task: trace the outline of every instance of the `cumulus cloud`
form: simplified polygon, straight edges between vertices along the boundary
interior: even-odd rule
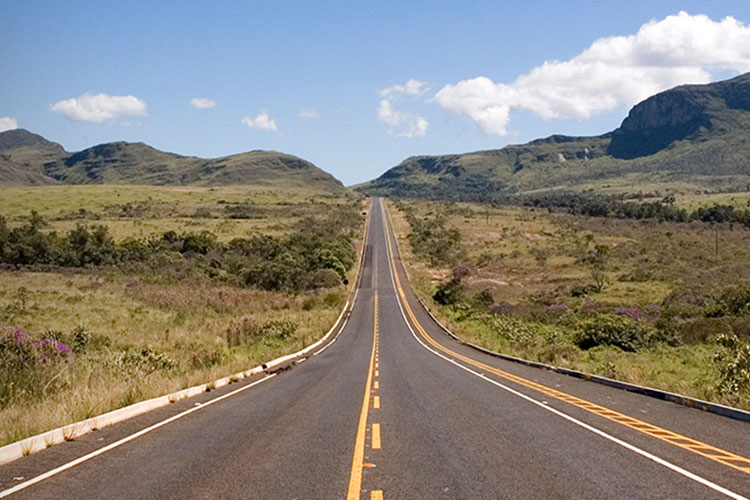
[[[189,101],[189,105],[196,109],[210,109],[215,107],[216,103],[213,99],[207,98],[194,98]]]
[[[400,137],[411,138],[422,137],[426,135],[429,123],[424,117],[418,116],[414,116],[408,113],[395,110],[391,102],[387,99],[382,99],[377,110],[377,120],[389,126],[388,133]]]
[[[381,96],[386,97],[396,94],[403,94],[411,96],[417,96],[422,95],[429,90],[428,83],[414,79],[410,79],[403,85],[397,84],[379,91]]]
[[[567,61],[548,61],[516,79],[512,84],[496,83],[483,76],[461,81],[454,85],[445,85],[434,97],[434,101],[449,112],[470,117],[486,135],[506,135],[512,109],[530,110],[543,118],[573,118],[584,119],[625,106],[631,106],[656,93],[681,84],[710,82],[712,72],[729,70],[742,73],[750,70],[750,27],[729,16],[717,22],[704,15],[691,15],[681,12],[659,21],[654,20],[644,24],[635,35],[609,37],[597,40],[579,55]]]
[[[396,111],[390,101],[386,99],[382,99],[377,110],[377,117],[378,121],[382,122],[392,127],[397,127],[409,119],[408,114],[402,112]]]
[[[418,116],[410,121],[408,130],[398,135],[399,137],[414,138],[418,137],[422,137],[426,135],[429,123],[425,118]]]
[[[320,117],[320,113],[316,110],[312,108],[303,108],[298,111],[298,117],[303,120],[311,120],[316,119]]]
[[[100,123],[119,116],[136,115],[147,115],[146,103],[140,99],[131,95],[123,96],[111,96],[103,93],[97,94],[88,93],[78,97],[60,101],[51,106],[51,110],[63,114],[72,121],[81,121],[93,123]]]
[[[4,117],[0,117],[0,133],[8,130],[13,130],[18,128],[17,120],[12,117],[6,116]]]
[[[277,132],[277,127],[274,119],[270,118],[269,114],[265,111],[263,111],[254,118],[250,118],[246,116],[242,118],[241,123],[250,128],[251,128],[263,131]]]
[[[383,89],[379,92],[381,98],[377,112],[377,120],[389,126],[388,133],[398,137],[411,138],[422,137],[426,135],[429,123],[424,117],[401,111],[395,109],[394,102],[404,98],[422,97],[428,90],[428,85],[424,82],[410,78],[404,85],[399,84]]]

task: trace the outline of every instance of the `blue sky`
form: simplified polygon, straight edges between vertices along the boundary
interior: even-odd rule
[[[489,149],[559,133],[574,135],[599,134],[617,127],[635,101],[675,84],[708,82],[750,70],[750,15],[750,1],[509,2],[222,2],[88,2],[4,1],[0,19],[0,128],[20,127],[39,133],[73,151],[113,140],[143,141],[161,150],[213,158],[254,149],[271,149],[295,154],[312,161],[350,185],[374,178],[409,156]],[[191,99],[203,98],[203,110],[190,106]]]

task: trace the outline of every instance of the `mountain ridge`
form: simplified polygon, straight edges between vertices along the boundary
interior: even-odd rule
[[[654,95],[635,105],[617,129],[598,136],[582,137],[555,135],[501,148],[457,154],[409,157],[374,180],[359,185],[356,189],[364,194],[462,200],[484,200],[531,191],[559,189],[592,189],[632,192],[655,186],[663,190],[709,191],[739,189],[750,189],[750,133],[750,73],[728,80],[702,85],[682,85]]]
[[[243,184],[284,187],[308,187],[336,193],[348,191],[338,179],[306,160],[289,154],[273,151],[255,150],[217,158],[202,158],[161,151],[145,143],[119,141],[99,144],[71,154],[60,145],[23,129],[0,132],[0,185],[85,184],[203,185],[208,186]]]

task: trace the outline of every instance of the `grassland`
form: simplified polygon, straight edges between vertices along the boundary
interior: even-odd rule
[[[0,272],[0,337],[9,338],[22,328],[31,349],[39,349],[46,338],[72,347],[71,353],[44,360],[39,381],[23,380],[26,389],[14,393],[0,410],[0,445],[40,432],[162,394],[231,374],[309,345],[325,333],[336,319],[352,285],[342,285],[296,293],[275,292],[237,286],[192,275],[183,276],[157,275],[139,267],[44,268],[6,266]],[[114,239],[141,238],[169,231],[212,231],[222,240],[261,234],[287,235],[304,216],[321,217],[343,210],[360,210],[360,201],[350,196],[335,197],[304,189],[278,190],[242,187],[210,188],[179,188],[128,186],[56,186],[52,187],[0,189],[0,215],[6,218],[10,227],[22,224],[32,209],[38,211],[51,231],[64,232],[78,224],[103,224],[110,228]],[[361,250],[361,229],[354,233],[355,248]],[[348,271],[349,282],[353,284],[357,268]]]
[[[750,384],[744,379],[732,390],[726,389],[727,363],[748,364],[741,351],[729,351],[718,342],[723,336],[734,336],[746,344],[750,339],[750,321],[745,313],[733,314],[713,313],[726,290],[740,289],[750,281],[750,230],[730,225],[711,225],[697,222],[680,224],[562,215],[521,208],[491,208],[485,205],[406,201],[391,204],[394,225],[412,282],[423,301],[461,337],[501,352],[734,405],[750,409]],[[407,213],[421,220],[444,217],[446,227],[458,229],[460,244],[452,258],[436,264],[413,247]],[[581,341],[582,331],[606,332],[608,324],[622,319],[636,338],[644,337],[632,344],[612,341],[590,346]],[[437,289],[447,290],[457,264],[469,274],[461,280],[459,297],[445,306],[432,299]],[[690,203],[704,203],[696,198]]]

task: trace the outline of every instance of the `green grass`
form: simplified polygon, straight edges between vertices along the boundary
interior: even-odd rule
[[[76,327],[83,327],[96,341],[83,351],[74,353],[57,378],[37,396],[17,398],[0,410],[0,445],[152,397],[229,375],[310,345],[332,326],[352,285],[296,295],[241,288],[199,278],[179,280],[113,268],[31,270],[12,270],[0,269],[0,327],[20,327],[39,340],[54,330],[69,338]],[[108,225],[116,239],[139,238],[169,230],[182,231],[211,230],[223,241],[250,233],[285,235],[303,215],[323,216],[353,202],[349,196],[332,197],[304,189],[299,190],[238,187],[214,188],[176,188],[129,186],[56,186],[52,187],[0,189],[4,202],[0,214],[19,225],[32,209],[38,210],[48,224],[47,230],[65,231],[80,222]],[[238,344],[227,337],[227,329],[246,319],[259,326],[270,321],[288,320],[298,326],[294,335],[286,337],[262,336]],[[258,219],[225,219],[222,215],[227,204],[251,203],[265,211]],[[151,368],[131,362],[145,349],[169,360],[168,367]],[[144,217],[117,217],[110,205],[145,204]],[[205,217],[184,217],[201,209]],[[356,268],[349,271],[349,283],[355,282]],[[361,235],[354,239],[359,253],[362,245]]]
[[[706,399],[746,407],[750,399],[745,392],[734,395],[718,393],[719,371],[713,357],[722,350],[714,340],[720,335],[731,331],[750,342],[750,321],[749,317],[703,318],[701,306],[690,305],[692,300],[712,301],[726,288],[750,283],[750,230],[723,225],[716,228],[704,223],[679,224],[583,217],[547,213],[521,208],[490,208],[483,205],[412,201],[401,201],[399,207],[418,216],[447,215],[447,225],[461,231],[462,251],[456,262],[433,267],[416,258],[406,235],[411,231],[403,213],[391,202],[391,212],[402,255],[418,295],[446,325],[463,338],[496,351]],[[607,345],[583,351],[575,345],[568,320],[587,317],[583,310],[614,311],[620,308],[638,308],[646,314],[645,322],[655,323],[662,313],[649,313],[655,305],[676,309],[677,345],[658,342],[630,353]],[[515,339],[498,334],[469,300],[483,290],[492,294],[494,304],[503,304],[532,333]],[[466,303],[460,307],[440,306],[431,299],[438,284],[449,277],[452,264],[470,265],[471,275],[464,279]],[[599,244],[609,248],[604,269],[606,282],[602,291],[573,297],[572,290],[594,284],[592,267],[578,259]],[[570,310],[561,320],[543,313],[548,304],[565,304]],[[673,304],[667,300],[673,293],[678,298]]]

